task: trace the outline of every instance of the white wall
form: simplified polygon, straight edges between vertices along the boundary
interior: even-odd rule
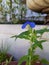
[[[9,38],[12,36],[16,34],[19,34],[24,31],[28,29],[26,29],[22,30],[21,27],[21,25],[0,25],[0,47],[3,41],[3,45],[7,47],[8,46],[10,46],[10,50],[8,52],[14,56],[14,58],[15,56],[17,60],[18,59],[25,54],[27,54],[27,51],[29,47],[29,41],[22,39],[24,40],[20,39],[17,39],[16,42],[14,38]],[[37,48],[36,52],[37,54],[40,53],[38,54],[42,57],[40,58],[44,57],[48,59],[49,61],[49,41],[44,43],[43,44],[44,49],[42,51],[38,48]],[[49,40],[49,36],[49,33],[44,33],[43,37],[46,38],[48,38],[48,39]],[[39,29],[45,27],[43,26],[36,26],[36,29]]]

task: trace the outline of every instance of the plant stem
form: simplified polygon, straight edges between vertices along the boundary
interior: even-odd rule
[[[31,65],[31,61],[32,53],[32,46],[31,48],[32,44],[30,42],[30,50],[29,61],[29,65]]]
[[[30,39],[30,48],[28,52],[28,55],[29,57],[27,62],[26,65],[31,65],[32,57],[32,44],[31,40],[33,35],[33,31],[32,28],[30,28],[29,24],[28,27],[29,32],[31,32]]]
[[[32,44],[31,40],[32,38],[33,31],[30,27],[30,31],[32,32],[31,34],[30,43],[30,50],[29,61],[29,65],[31,65],[32,57]]]

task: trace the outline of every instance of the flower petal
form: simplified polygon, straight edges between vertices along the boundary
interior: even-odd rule
[[[22,29],[23,29],[27,26],[28,22],[27,22],[22,25]]]
[[[22,29],[23,29],[29,24],[31,28],[34,28],[35,27],[35,23],[33,22],[27,21],[22,25]]]
[[[35,23],[34,22],[30,22],[30,27],[33,28],[35,27]]]

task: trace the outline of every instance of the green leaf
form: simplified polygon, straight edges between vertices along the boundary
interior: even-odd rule
[[[43,48],[42,44],[38,43],[37,42],[37,46],[42,49],[43,49]]]
[[[40,60],[39,59],[39,55],[33,55],[32,57],[32,61]]]
[[[17,40],[18,36],[19,35],[15,35],[10,38],[16,38]]]
[[[38,33],[42,35],[44,32],[49,32],[49,29],[45,28],[44,29],[36,30],[36,33]]]
[[[37,41],[40,43],[46,42],[48,40],[40,40],[42,41]]]
[[[45,64],[48,64],[49,65],[49,63],[46,59],[42,59],[41,62]]]
[[[32,45],[32,50],[35,50],[37,47],[37,45],[35,44]]]
[[[34,44],[40,48],[43,49],[42,43],[47,41],[45,40],[40,40],[42,41],[34,40]]]
[[[15,36],[16,40],[18,38],[24,39],[22,38],[30,40],[29,39],[29,32],[27,31],[23,32],[21,34],[12,36],[13,39]]]
[[[12,60],[13,56],[11,56],[9,60],[9,64]]]
[[[27,61],[28,57],[26,54],[25,56],[21,57],[21,58],[18,63],[18,65],[21,65],[23,63],[21,62]]]
[[[5,65],[8,65],[8,60],[6,58]]]

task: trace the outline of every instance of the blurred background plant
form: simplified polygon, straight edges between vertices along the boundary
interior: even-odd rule
[[[8,52],[10,48],[8,47],[10,46],[5,47],[3,44],[3,40],[0,48],[0,63],[4,62],[5,61],[10,59],[11,56],[13,58]]]
[[[20,22],[20,19],[22,22],[22,16],[23,18],[26,14],[26,9],[27,11],[26,7],[27,6],[23,4],[22,1],[18,0],[4,0],[6,1],[0,0],[0,16],[1,14],[0,20],[1,24],[2,22],[5,23],[16,23]],[[8,18],[8,19],[7,20],[7,18]]]
[[[5,63],[1,64],[3,65],[7,65],[10,64],[10,63],[12,60],[12,56],[8,59],[10,60],[6,59]]]

